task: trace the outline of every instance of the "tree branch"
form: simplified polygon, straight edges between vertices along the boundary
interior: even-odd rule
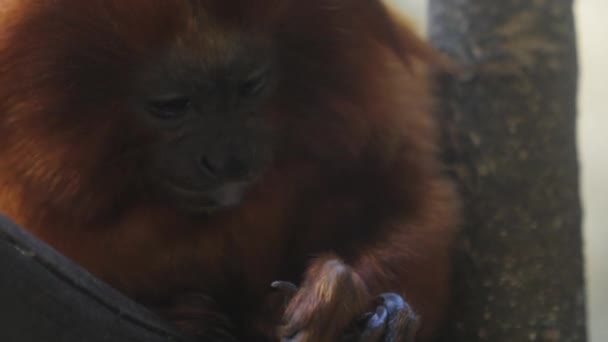
[[[578,188],[578,170],[575,135],[577,76],[577,67],[572,0],[511,0],[501,1],[467,0],[430,0],[430,36],[433,43],[459,63],[464,71],[454,77],[442,78],[443,114],[449,123],[447,139],[458,143],[459,151],[451,155],[452,169],[460,180],[465,198],[467,219],[456,263],[454,303],[444,341],[509,341],[586,341],[580,206]]]

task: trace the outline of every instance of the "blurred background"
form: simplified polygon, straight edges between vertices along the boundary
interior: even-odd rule
[[[579,121],[578,125],[581,166],[581,193],[585,210],[584,229],[586,248],[589,322],[590,342],[608,342],[608,230],[606,226],[608,222],[608,104],[608,31],[606,22],[608,13],[608,0],[577,0],[575,10],[578,22],[579,50],[581,69],[579,104]],[[402,8],[420,25],[426,25],[426,12],[427,0],[393,0]]]

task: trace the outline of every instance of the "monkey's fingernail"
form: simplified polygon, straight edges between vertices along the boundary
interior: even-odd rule
[[[281,291],[289,293],[295,293],[298,289],[296,285],[290,282],[282,281],[276,281],[271,284],[271,288],[272,287]]]

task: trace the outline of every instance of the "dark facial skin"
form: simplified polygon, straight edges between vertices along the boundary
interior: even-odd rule
[[[157,142],[149,153],[148,167],[151,186],[157,187],[162,196],[168,197],[168,202],[190,212],[208,212],[236,205],[240,202],[247,187],[259,177],[271,158],[272,140],[266,106],[275,86],[275,72],[270,50],[267,46],[252,39],[244,42],[241,37],[232,44],[219,48],[216,58],[208,53],[199,57],[192,51],[172,50],[163,60],[151,63],[137,81],[141,92],[133,100],[140,118],[157,136]]]

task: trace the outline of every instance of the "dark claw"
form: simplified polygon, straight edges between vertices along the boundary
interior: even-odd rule
[[[368,342],[414,342],[416,333],[418,326],[418,320],[413,310],[399,295],[392,293],[387,293],[382,295],[378,299],[378,305],[375,312],[364,314],[364,322],[359,339],[349,340],[347,341]]]
[[[283,304],[284,308],[286,308],[292,298],[294,297],[298,290],[298,287],[294,284],[290,282],[284,281],[274,281],[271,285],[271,287],[279,291],[280,295],[282,296]]]
[[[298,287],[294,284],[290,282],[282,281],[276,281],[271,284],[271,288],[272,287],[283,292],[287,295],[290,296],[296,293],[298,289]]]

